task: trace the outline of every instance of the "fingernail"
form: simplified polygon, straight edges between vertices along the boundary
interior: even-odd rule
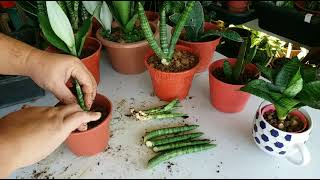
[[[101,113],[99,112],[94,112],[91,114],[97,117],[98,120],[101,116]]]

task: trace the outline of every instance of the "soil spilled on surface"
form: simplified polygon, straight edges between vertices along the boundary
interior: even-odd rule
[[[161,63],[161,59],[155,55],[151,56],[148,60],[148,62],[152,68],[153,66],[154,68],[164,72],[180,72],[185,71],[191,69],[197,65],[199,61],[198,57],[187,51],[181,50],[175,50],[172,60],[173,61],[169,64],[171,65],[164,65]]]

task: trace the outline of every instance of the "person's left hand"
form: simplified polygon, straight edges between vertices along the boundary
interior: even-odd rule
[[[81,62],[81,60],[73,56],[46,52],[46,51],[35,50],[30,53],[27,64],[27,73],[32,79],[36,83],[41,87],[50,91],[61,101],[65,104],[75,103],[77,102],[76,98],[69,89],[66,85],[67,81],[72,77],[78,80],[84,94],[84,98],[86,106],[90,109],[96,94],[97,85],[95,79],[85,66]]]

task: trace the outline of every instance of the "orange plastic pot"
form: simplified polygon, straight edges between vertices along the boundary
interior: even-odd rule
[[[98,85],[100,81],[100,66],[99,62],[101,55],[101,50],[102,46],[100,42],[96,39],[92,37],[88,37],[85,42],[83,47],[83,51],[89,49],[94,52],[94,53],[89,56],[85,58],[81,59],[81,61],[91,73],[94,77]],[[61,53],[61,51],[50,45],[46,50],[46,51],[54,53]],[[71,85],[70,81],[66,84],[69,86]]]
[[[249,3],[249,1],[228,1],[227,3],[229,10],[230,11],[236,13],[241,13],[246,11]]]
[[[107,113],[107,115],[105,119],[97,126],[93,128],[86,131],[80,132],[72,132],[68,138],[66,139],[65,143],[71,152],[78,156],[91,156],[104,151],[108,146],[108,144],[110,137],[110,126],[109,124],[112,117],[112,104],[110,100],[104,96],[100,94],[97,94],[93,104],[95,104],[104,108]]]
[[[101,31],[102,29],[101,28],[97,31],[96,36],[101,42],[105,47],[113,69],[122,74],[139,74],[145,71],[147,69],[146,68],[143,61],[144,60],[144,56],[150,48],[149,43],[145,40],[141,41],[132,43],[123,43],[113,42],[103,38],[101,35]],[[158,29],[153,23],[149,23],[157,38],[159,34]]]
[[[245,92],[240,91],[240,88],[244,86],[245,85],[235,85],[226,83],[221,81],[215,77],[212,73],[215,69],[223,67],[223,63],[225,60],[229,61],[232,66],[236,64],[236,59],[234,58],[230,58],[228,59],[224,59],[218,60],[212,63],[209,67],[209,73],[210,95],[210,100],[213,107],[222,112],[229,113],[234,113],[242,111],[247,103],[250,96],[250,94]],[[249,64],[246,66],[246,70],[251,71],[258,73],[258,71],[257,67],[253,64]]]
[[[222,37],[220,37],[216,39],[211,41],[205,42],[192,42],[179,39],[178,44],[180,44],[191,48],[195,50],[199,55],[199,65],[197,71],[199,73],[207,70],[210,63],[212,59],[217,46],[219,45],[221,38]],[[205,22],[204,27],[204,31],[213,30],[217,29],[217,26],[214,24],[209,22]]]
[[[151,77],[153,88],[156,95],[156,96],[162,100],[167,101],[172,101],[172,100],[177,98],[181,100],[185,98],[188,94],[191,86],[194,75],[195,74],[197,69],[197,65],[191,69],[185,71],[179,72],[164,72],[156,69],[150,66],[148,62],[147,62],[149,58],[155,54],[153,50],[149,50],[146,55],[144,59],[145,64],[148,70]],[[198,56],[198,55],[193,49],[180,45],[176,45],[176,49],[180,50],[184,50],[192,53],[193,54]]]

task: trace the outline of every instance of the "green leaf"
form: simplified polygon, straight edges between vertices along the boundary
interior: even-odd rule
[[[135,23],[138,18],[139,17],[137,13],[128,21],[128,22],[125,26],[125,32],[131,32],[135,26]]]
[[[247,38],[244,38],[244,42],[242,42],[237,59],[236,64],[233,70],[233,78],[234,80],[238,80],[244,69],[246,64],[246,58],[245,60],[246,54],[246,52],[249,47],[250,49],[250,45],[249,41],[251,41]]]
[[[46,1],[46,4],[48,16],[51,27],[56,35],[67,45],[72,55],[77,56],[77,54],[75,44],[75,40],[73,32],[72,27],[67,17],[61,8],[56,1]]]
[[[318,80],[317,79],[317,68],[315,67],[308,67],[301,69],[301,72],[302,78],[304,82],[304,83],[308,83],[314,81]]]
[[[92,15],[94,15],[94,12],[97,7],[101,6],[102,2],[101,4],[101,1],[82,1],[82,3],[87,11]],[[98,16],[94,16],[94,17],[99,18]]]
[[[112,1],[112,4],[115,10],[118,12],[119,18],[121,20],[121,24],[125,27],[129,20],[130,10],[130,1]]]
[[[292,60],[285,64],[277,75],[276,77],[275,84],[276,85],[282,87],[287,88],[289,83],[291,79],[299,70],[300,66],[299,62],[292,59]]]
[[[204,33],[203,34],[200,38],[200,39],[204,39],[209,37],[212,36],[218,36],[237,42],[242,42],[244,41],[238,33],[234,31],[230,30],[223,31],[215,30],[210,30]]]
[[[48,17],[46,15],[38,14],[38,18],[41,30],[47,41],[55,47],[59,49],[68,54],[70,54],[70,51],[64,42],[55,34],[50,25]]]
[[[265,77],[265,79],[266,77],[269,81],[274,82],[276,75],[276,70],[275,70],[271,68],[266,67],[259,64],[256,64],[257,67]]]
[[[277,115],[280,120],[284,120],[290,112],[297,108],[301,106],[299,101],[298,101],[294,99],[283,97],[282,96],[279,100],[274,103],[276,109]]]
[[[284,92],[284,96],[285,94],[288,98],[289,97],[293,98],[295,96],[302,90],[303,86],[303,80],[300,73],[300,68],[299,68],[295,75],[292,78],[289,82],[289,83]]]
[[[99,18],[104,29],[105,30],[111,32],[111,30],[112,20],[113,20],[111,12],[107,4],[105,3],[107,2],[103,2],[101,8]]]
[[[306,84],[305,84],[302,90],[296,97],[296,99],[297,99],[306,105],[316,109],[320,109],[320,81],[312,81],[314,82],[310,82]]]
[[[229,82],[232,80],[232,67],[229,62],[225,60],[223,66],[224,73]]]
[[[92,21],[92,17],[94,16],[91,16],[91,17],[85,20],[80,28],[76,34],[76,45],[77,49],[78,57],[80,57],[84,43],[86,39],[86,36],[90,28]]]

